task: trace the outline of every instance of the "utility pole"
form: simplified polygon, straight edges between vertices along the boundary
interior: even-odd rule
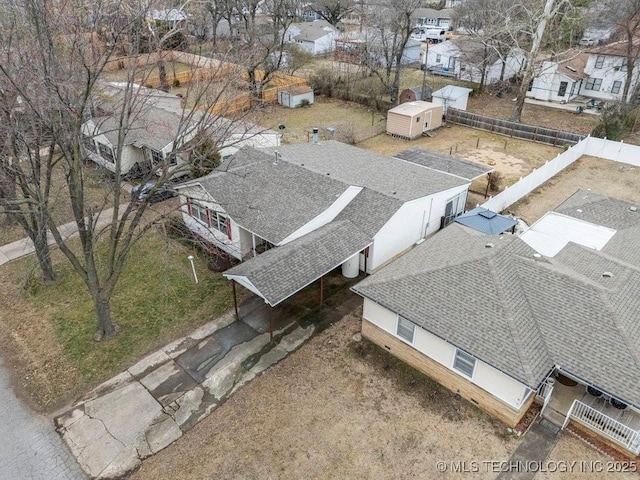
[[[426,96],[426,81],[427,67],[428,53],[430,41],[427,41],[427,47],[425,51],[423,67],[423,77],[421,93],[421,100],[425,102]]]

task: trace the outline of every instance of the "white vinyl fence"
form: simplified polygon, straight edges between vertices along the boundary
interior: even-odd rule
[[[587,137],[543,165],[504,190],[480,206],[496,212],[501,212],[506,209],[570,165],[582,156],[587,155],[640,167],[640,147],[599,138]]]

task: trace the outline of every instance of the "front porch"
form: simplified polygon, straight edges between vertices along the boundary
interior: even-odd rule
[[[542,415],[555,423],[561,423],[564,429],[571,420],[575,422],[597,434],[607,441],[620,447],[634,455],[640,455],[640,413],[630,406],[620,407],[624,405],[610,397],[595,390],[588,390],[585,385],[575,382],[568,382],[576,385],[568,385],[556,380],[550,393],[548,389],[544,393],[550,395],[543,410]]]

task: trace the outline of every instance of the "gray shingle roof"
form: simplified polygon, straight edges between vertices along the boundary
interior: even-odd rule
[[[412,200],[469,183],[468,181],[455,176],[424,168],[406,161],[384,156],[336,141],[322,141],[317,144],[307,143],[289,145],[265,149],[271,151],[278,150],[285,161],[303,166],[307,169],[323,176],[335,179],[350,185],[362,186],[387,196],[405,201]]]
[[[517,225],[517,221],[509,217],[498,214],[482,207],[476,207],[470,211],[456,217],[454,221],[461,224],[478,231],[490,235],[497,235],[503,233]]]
[[[344,184],[331,178],[320,176],[300,167],[281,160],[274,165],[275,156],[253,148],[246,147],[239,150],[226,165],[226,170],[219,170],[199,180],[200,184],[223,208],[232,218],[244,228],[259,235],[272,243],[277,244],[299,228],[327,209],[348,187]]]
[[[330,271],[371,244],[371,238],[359,230],[354,224],[347,220],[336,220],[302,237],[280,247],[269,250],[258,256],[223,272],[225,276],[242,276],[247,278],[258,290],[263,298],[272,306],[276,305]]]
[[[640,405],[640,331],[638,315],[640,308],[640,271],[615,259],[601,258],[601,253],[570,243],[555,259],[533,258],[534,251],[517,237],[508,234],[496,239],[454,224],[354,287],[355,292],[371,299],[535,389],[553,366],[558,366],[631,404]],[[601,268],[607,268],[616,272],[611,279],[602,279]],[[494,248],[486,248],[487,242],[491,242]]]
[[[396,154],[395,157],[404,160],[438,171],[458,176],[471,181],[495,170],[493,168],[451,155],[447,155],[432,151],[419,148],[412,148]]]
[[[586,190],[578,190],[556,208],[553,211],[596,224],[619,230],[640,224],[640,205],[622,200],[608,197]],[[637,211],[631,211],[629,207],[636,207]]]

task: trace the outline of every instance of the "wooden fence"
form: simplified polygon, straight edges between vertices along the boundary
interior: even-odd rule
[[[446,119],[449,122],[502,135],[554,146],[574,145],[586,137],[585,136],[570,132],[552,129],[544,127],[528,125],[499,119],[465,111],[449,107],[447,110]]]

